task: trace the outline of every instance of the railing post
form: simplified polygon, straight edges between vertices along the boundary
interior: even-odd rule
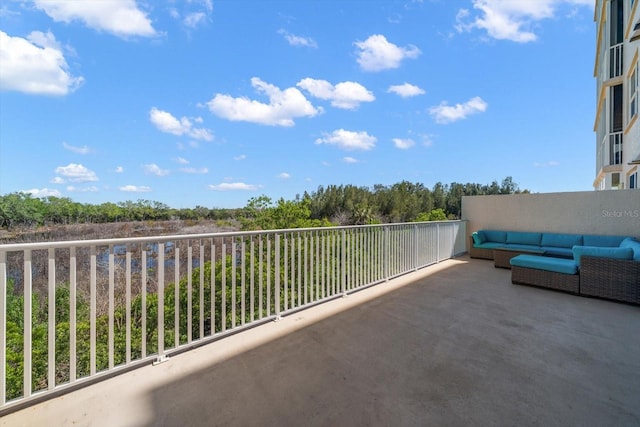
[[[437,240],[436,249],[436,262],[439,263],[440,261],[440,225],[438,222],[436,225],[436,242]]]
[[[210,302],[211,324],[211,336],[215,335],[216,331],[216,323],[215,321],[216,315],[216,250],[215,239],[211,238],[211,251],[210,258],[211,262],[210,279],[211,286],[210,289]],[[178,345],[178,334],[179,336],[178,325],[179,318],[176,313],[176,348]],[[176,290],[176,307],[178,304],[179,292]],[[179,283],[179,280],[176,280],[176,283]],[[176,289],[179,288],[176,285]]]
[[[23,313],[24,337],[23,348],[23,359],[24,363],[23,374],[23,397],[31,397],[32,365],[32,271],[31,258],[32,254],[31,250],[24,250],[24,298],[23,302],[24,306]]]
[[[419,261],[419,235],[418,224],[414,224],[414,263],[413,267],[414,271],[418,271]]]
[[[141,273],[141,293],[140,295],[141,301],[141,355],[144,359],[146,356],[146,329],[147,331],[146,322],[147,319],[146,314],[147,313],[146,306],[147,278],[147,255],[146,246],[142,244],[141,251],[141,260],[142,264]]]
[[[452,223],[451,228],[452,226],[452,231],[451,238],[452,242],[451,247],[451,254],[450,258],[453,258],[456,254],[456,237],[458,233],[457,234],[458,223]]]
[[[76,247],[70,247],[70,294],[69,309],[70,313],[69,318],[70,323],[69,324],[70,340],[69,344],[70,348],[70,381],[71,383],[75,382],[77,375],[77,321],[76,316],[77,304],[77,268]]]
[[[341,270],[342,270],[340,275],[341,279],[341,292],[343,296],[347,296],[346,288],[347,284],[346,284],[348,272],[347,264],[346,247],[347,247],[346,240],[346,230],[342,228],[341,257]]]
[[[250,322],[253,322],[255,319],[255,267],[255,245],[253,237],[251,237],[250,244],[250,279],[249,283],[250,289]],[[212,320],[214,317],[213,312],[212,314]]]
[[[303,276],[304,301],[305,306],[309,301],[309,256],[308,251],[309,253],[308,236],[306,231],[302,240],[303,244],[303,263],[300,267],[302,268]]]
[[[48,389],[52,391],[55,387],[55,355],[56,323],[55,315],[56,311],[55,300],[55,288],[56,284],[55,279],[55,248],[49,248],[48,251]]]
[[[288,251],[288,243],[287,239],[286,234],[282,236],[285,238],[282,244],[284,250],[283,261],[283,274],[284,284],[283,291],[284,291],[282,300],[284,306],[280,309],[288,310]]]
[[[389,273],[390,251],[390,231],[388,226],[384,226],[382,252],[383,276],[385,281],[389,281]]]
[[[115,282],[115,265],[114,244],[109,244],[108,265],[108,369],[113,369],[114,365],[114,352],[115,354],[114,345],[114,310],[115,300],[114,296]]]
[[[187,343],[191,344],[193,337],[193,258],[193,248],[191,245],[191,240],[189,240],[187,246]],[[227,303],[225,294],[226,284],[225,274],[227,261],[226,260],[227,249],[223,241],[222,246],[222,326],[222,330],[224,331],[226,327],[226,307]]]
[[[235,238],[233,238],[231,244],[231,295],[231,325],[232,329],[236,327],[236,314],[237,312],[236,307],[237,303],[236,298],[236,288],[237,282],[236,278],[237,266],[237,243]]]
[[[205,269],[205,265],[204,256],[205,250],[204,241],[200,238],[199,245],[199,337],[201,340],[204,336],[205,321],[204,316],[204,300],[205,302],[204,293],[205,289],[204,288],[205,276],[204,278]]]
[[[6,332],[7,316],[7,280],[6,257],[6,252],[2,251],[0,253],[0,367],[4,367],[0,370],[0,406],[4,405],[6,401],[6,369],[3,369],[6,365],[6,340],[7,336]]]
[[[271,315],[271,240],[268,235],[265,235],[267,244],[266,251],[266,272],[267,270],[266,279],[266,290],[267,308],[266,315],[269,316]]]
[[[276,233],[275,236],[275,310],[275,317],[277,321],[281,318],[280,311],[280,287],[281,283],[280,274],[280,234]]]
[[[246,320],[246,258],[246,240],[242,238],[240,248],[241,259],[240,263],[241,277],[241,320],[240,324],[245,326]],[[204,265],[204,261],[200,264]]]
[[[158,282],[157,309],[158,317],[157,315],[158,341],[158,355],[154,363],[157,364],[168,360],[167,356],[164,353],[164,337],[165,333],[164,326],[164,283],[165,279],[164,274],[164,263],[165,247],[164,243],[160,242],[158,244],[158,259],[157,263],[158,273]]]
[[[131,315],[131,287],[132,283],[131,276],[132,272],[131,261],[131,252],[127,246],[126,259],[126,263],[125,272],[126,276],[125,283],[126,288],[125,293],[126,314],[125,325],[126,329],[125,334],[126,334],[125,345],[126,346],[125,351],[126,352],[125,359],[125,363],[127,364],[131,362],[131,326],[132,322]]]
[[[96,371],[96,323],[97,303],[96,299],[97,287],[97,269],[96,246],[92,244],[90,251],[90,375],[95,375]]]
[[[177,241],[173,243],[174,253],[174,345],[177,349],[180,343],[180,298],[180,248]],[[215,252],[212,248],[212,257]],[[214,268],[212,264],[212,273],[213,275]],[[212,281],[212,287],[213,285],[213,279]]]

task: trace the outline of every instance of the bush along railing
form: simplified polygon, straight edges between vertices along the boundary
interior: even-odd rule
[[[171,236],[162,237],[0,245],[0,368],[0,411],[46,395],[150,362],[161,362],[173,353],[217,339],[240,330],[393,278],[465,252],[465,221],[438,222]]]

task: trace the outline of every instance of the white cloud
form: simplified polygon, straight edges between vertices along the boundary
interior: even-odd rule
[[[537,40],[537,36],[533,31],[537,22],[554,17],[562,3],[574,6],[585,6],[593,8],[594,0],[537,0],[533,1],[513,0],[473,0],[473,8],[477,10],[478,14],[472,14],[468,9],[460,9],[456,18],[456,28],[458,32],[467,32],[477,29],[486,31],[491,38],[502,40],[509,40],[521,43],[531,42]]]
[[[410,148],[414,146],[415,142],[411,139],[410,139],[393,138],[392,140],[396,148],[405,150]]]
[[[119,187],[119,190],[125,192],[133,192],[137,193],[144,192],[150,192],[152,191],[150,187],[146,186],[126,185],[124,186]]]
[[[175,19],[180,20],[183,25],[189,29],[194,29],[207,23],[210,19],[211,14],[213,10],[213,5],[211,0],[190,0],[186,2],[181,2],[180,7],[182,7],[186,10],[181,11],[174,7],[169,9],[170,16]]]
[[[216,185],[209,185],[208,188],[215,191],[251,191],[256,190],[260,187],[250,184],[246,184],[242,182],[226,182]]]
[[[344,130],[344,129],[333,130],[331,134],[324,133],[322,138],[316,139],[315,144],[324,144],[337,145],[339,148],[347,150],[369,150],[375,147],[376,140],[378,139],[364,131],[357,132]]]
[[[292,176],[288,173],[284,172],[278,175],[279,178],[284,179],[288,179]]]
[[[314,48],[318,47],[316,42],[312,38],[297,36],[289,33],[283,29],[278,30],[278,34],[281,34],[290,45],[298,47],[298,46]]]
[[[200,145],[198,141],[192,140],[191,140],[186,144],[182,142],[177,142],[176,145],[179,150],[185,150],[189,148],[193,148],[197,149]]]
[[[98,187],[94,186],[84,187],[85,188],[80,188],[73,186],[67,186],[67,191],[72,192],[78,192],[82,193],[87,192],[99,192]]]
[[[87,145],[80,147],[73,146],[65,142],[63,142],[63,147],[68,150],[78,154],[87,154],[91,152],[91,150]]]
[[[153,164],[146,164],[142,166],[144,171],[146,175],[147,174],[159,176],[165,176],[169,174],[169,170],[163,169],[158,166],[159,165]]]
[[[204,128],[192,128],[188,134],[191,137],[198,140],[211,141],[213,140],[213,136],[209,130]]]
[[[373,35],[363,42],[358,41],[354,43],[359,50],[357,53],[357,61],[363,70],[372,72],[398,68],[404,59],[412,59],[417,57],[422,53],[419,49],[412,45],[403,48],[391,43],[382,35]]]
[[[479,97],[475,97],[463,104],[457,104],[454,106],[449,106],[446,102],[442,102],[439,106],[434,107],[429,108],[429,114],[432,115],[437,123],[444,124],[451,123],[460,120],[465,119],[470,115],[486,111],[488,104]]]
[[[186,117],[178,119],[168,112],[153,107],[149,113],[150,120],[160,131],[179,136],[186,135],[196,139],[208,141],[213,140],[213,136],[209,130],[204,128],[198,128],[194,127],[192,122]]]
[[[245,97],[235,98],[228,95],[216,94],[214,98],[207,103],[210,111],[219,117],[233,121],[243,121],[265,125],[291,127],[295,125],[294,119],[298,117],[313,117],[322,111],[320,109],[316,109],[297,88],[293,87],[282,90],[273,85],[267,83],[254,76],[251,80],[252,86],[259,92],[264,94],[270,99],[268,104],[249,99]]]
[[[205,8],[208,13],[209,11],[209,13],[213,11],[213,4],[212,0],[196,0],[196,3],[202,4]]]
[[[58,43],[51,32],[44,33],[37,31],[31,32],[27,38],[12,37],[0,30],[0,56],[2,64],[0,68],[0,90],[18,91],[31,94],[61,96],[74,91],[84,83],[84,77],[75,77],[69,73],[68,64]]]
[[[138,8],[135,0],[103,1],[80,1],[58,0],[34,0],[36,7],[42,10],[55,21],[69,23],[76,20],[84,23],[88,27],[100,31],[105,31],[120,37],[139,36],[148,37],[157,35],[150,20],[143,11]]]
[[[306,78],[297,83],[297,86],[305,90],[315,97],[325,100],[331,100],[331,105],[337,108],[346,109],[357,109],[362,102],[371,102],[375,100],[374,94],[360,84],[355,82],[348,81],[339,83],[334,86],[329,82],[325,80],[321,80]]]
[[[394,85],[390,86],[387,92],[396,94],[404,98],[406,98],[425,94],[425,91],[421,88],[417,86],[407,83],[400,85]]]
[[[208,172],[208,168],[194,168],[190,167],[188,168],[180,168],[179,170],[184,173],[193,174],[207,174]]]
[[[80,164],[69,163],[69,165],[57,167],[55,170],[55,172],[63,177],[64,181],[57,182],[57,183],[68,182],[73,182],[77,183],[99,181],[95,173],[84,166]]]
[[[560,165],[560,162],[552,160],[552,161],[545,162],[539,163],[541,162],[534,162],[534,167],[543,167],[541,168],[550,167],[556,167]]]
[[[21,192],[30,194],[34,197],[36,198],[53,197],[61,197],[62,195],[59,191],[54,189],[43,188],[41,189],[36,189],[22,190]]]
[[[176,158],[176,162],[180,163],[178,164],[182,164],[184,165],[189,164],[189,162],[188,160],[181,157],[177,157],[179,158]]]
[[[183,20],[184,25],[191,28],[195,28],[197,27],[202,23],[206,21],[207,17],[207,15],[203,12],[195,12],[187,14]]]
[[[64,184],[66,181],[62,178],[58,176],[57,176],[50,180],[50,183],[55,184]]]
[[[427,135],[425,134],[426,135],[421,135],[421,142],[423,146],[427,147],[431,147],[433,144],[433,140],[431,135]]]
[[[122,173],[124,172],[124,168],[121,166],[117,166],[114,171],[117,173]]]
[[[358,160],[352,157],[347,156],[347,157],[342,158],[343,162],[350,164],[354,164],[359,162]]]
[[[242,154],[234,157],[232,158],[237,161],[245,160],[247,157],[246,155]]]

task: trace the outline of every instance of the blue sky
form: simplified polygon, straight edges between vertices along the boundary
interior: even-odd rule
[[[437,181],[488,184],[511,175],[521,188],[536,192],[591,191],[595,170],[595,81],[593,74],[595,47],[594,0],[287,0],[194,0],[134,1],[12,0],[0,5],[0,195],[24,190],[38,197],[57,196],[88,204],[146,199],[176,207],[244,207],[250,198],[262,195],[288,199],[330,184],[389,185],[405,180],[432,187]]]

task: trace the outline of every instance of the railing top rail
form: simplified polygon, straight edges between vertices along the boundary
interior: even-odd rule
[[[443,221],[413,222],[363,225],[306,228],[242,231],[190,234],[168,235],[157,235],[153,236],[79,240],[34,242],[28,243],[18,243],[0,244],[0,252],[10,252],[14,251],[46,249],[53,247],[60,248],[65,248],[83,246],[98,246],[119,245],[141,243],[149,243],[161,241],[176,241],[245,236],[293,233],[315,231],[319,231],[366,228],[376,228],[405,225],[417,225],[421,224],[426,225],[446,223],[457,223],[466,222],[466,220],[447,220]]]

